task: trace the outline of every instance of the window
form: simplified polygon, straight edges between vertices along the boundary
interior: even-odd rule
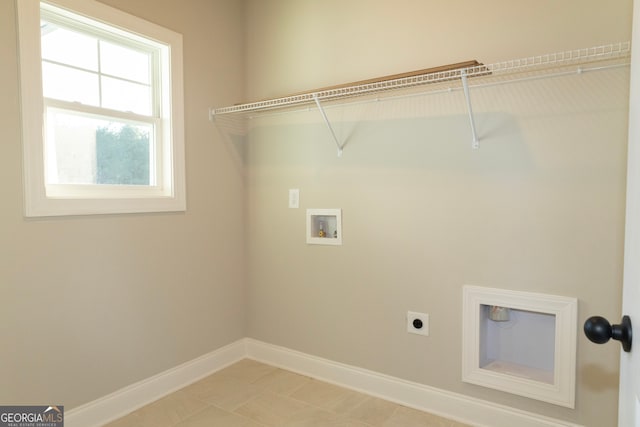
[[[176,33],[92,0],[19,0],[18,4],[25,183],[25,212],[27,216],[73,215],[185,210],[184,147],[182,73],[182,37]]]

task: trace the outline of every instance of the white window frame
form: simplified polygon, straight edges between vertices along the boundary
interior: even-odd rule
[[[184,147],[184,119],[182,35],[93,0],[17,0],[22,115],[25,211],[26,217],[127,213],[186,211],[186,197]],[[105,24],[105,28],[122,30],[122,35],[130,38],[132,34],[157,44],[163,52],[160,56],[161,80],[159,125],[156,137],[159,156],[157,163],[159,182],[149,186],[105,185],[47,185],[45,181],[45,103],[42,86],[40,14],[41,2],[44,7],[52,6],[86,18],[95,26],[96,22]]]

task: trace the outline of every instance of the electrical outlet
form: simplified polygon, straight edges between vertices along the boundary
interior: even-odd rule
[[[429,314],[423,313],[408,311],[407,314],[407,332],[410,333],[427,336],[429,335]]]

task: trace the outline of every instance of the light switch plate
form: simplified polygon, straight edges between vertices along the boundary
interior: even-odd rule
[[[299,208],[299,189],[289,189],[289,208]]]

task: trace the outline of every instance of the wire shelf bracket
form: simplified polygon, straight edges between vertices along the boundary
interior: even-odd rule
[[[342,157],[343,150],[344,144],[341,144],[338,139],[322,105],[317,94],[318,93],[313,94],[313,98],[328,128],[335,143],[337,147],[337,156]]]
[[[472,141],[471,146],[474,150],[479,148],[479,137],[478,139],[475,123],[471,101],[470,96],[470,92],[468,82],[467,74],[466,70],[461,70],[460,76],[465,97],[466,101],[470,124],[472,136]]]

